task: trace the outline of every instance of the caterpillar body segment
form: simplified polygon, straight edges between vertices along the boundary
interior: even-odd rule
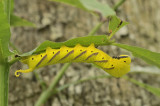
[[[84,47],[79,44],[77,44],[74,48],[74,54],[72,60],[74,62],[84,62],[84,58],[86,57],[87,49],[89,47]]]
[[[45,66],[47,61],[48,61],[47,54],[46,53],[42,53],[38,55],[33,55],[28,58],[28,60],[27,64],[29,67],[30,68],[35,68],[33,69],[38,68]]]
[[[53,49],[49,47],[46,49],[47,58],[48,60],[46,64],[49,65],[58,63],[59,59],[61,58],[60,55],[62,52],[62,50],[60,53],[60,49]]]
[[[22,73],[30,72],[37,68],[44,67],[44,66],[53,64],[71,62],[81,62],[92,63],[102,68],[102,69],[110,74],[115,77],[120,77],[130,71],[130,67],[131,59],[126,55],[121,55],[118,57],[111,57],[102,51],[94,47],[94,44],[89,45],[91,46],[85,47],[84,47],[79,44],[75,45],[77,46],[71,48],[71,47],[62,46],[60,49],[53,49],[49,47],[48,47],[44,53],[41,53],[39,54],[26,57],[21,60],[23,63],[28,65],[29,67],[29,69],[23,70],[17,70],[15,73],[16,77],[20,77],[19,76],[20,71]]]

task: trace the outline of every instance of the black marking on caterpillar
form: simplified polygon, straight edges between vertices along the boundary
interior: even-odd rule
[[[98,54],[98,52],[97,52],[95,53],[94,53],[88,56],[86,59],[87,60],[93,56],[99,55]]]
[[[74,53],[74,50],[71,51],[62,58],[58,61],[60,61],[66,58],[71,54]],[[68,53],[68,50],[67,51]]]
[[[38,63],[36,66],[37,68],[47,56],[47,53]]]
[[[114,69],[114,67],[110,68],[105,68],[103,69],[109,70]]]
[[[113,56],[112,58],[116,59],[127,58],[129,56]]]
[[[96,62],[108,62],[108,60],[101,60],[99,61],[93,61]]]
[[[48,62],[48,63],[52,61],[58,54],[59,56],[60,51],[59,51],[54,55],[53,56]],[[53,53],[54,53],[54,52],[53,51]]]
[[[78,58],[87,52],[87,51],[88,50],[84,51],[77,56],[72,60],[74,60]],[[80,51],[82,51],[81,49]]]

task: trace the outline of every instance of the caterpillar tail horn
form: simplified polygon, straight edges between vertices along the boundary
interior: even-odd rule
[[[18,70],[15,72],[15,76],[18,77],[20,76],[20,73],[26,73],[31,72],[35,69],[33,68],[28,68],[30,69],[22,70]]]

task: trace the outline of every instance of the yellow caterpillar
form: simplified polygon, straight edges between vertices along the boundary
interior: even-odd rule
[[[121,55],[118,57],[111,57],[102,51],[96,48],[95,47],[93,43],[88,47],[84,47],[79,44],[72,48],[64,46],[63,46],[59,49],[53,49],[49,47],[46,50],[46,52],[35,55],[29,56],[22,59],[21,61],[29,66],[29,69],[23,70],[18,70],[15,72],[15,76],[18,77],[20,76],[19,72],[23,73],[26,73],[31,72],[35,69],[48,65],[60,63],[73,62],[81,62],[92,63],[102,68],[102,69],[110,74],[115,77],[120,77],[130,71],[130,67],[131,59],[126,55]]]

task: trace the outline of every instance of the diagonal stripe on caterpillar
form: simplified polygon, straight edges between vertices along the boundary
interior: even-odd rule
[[[92,63],[100,67],[111,75],[115,77],[120,77],[130,71],[130,66],[131,60],[129,56],[125,55],[121,55],[118,57],[111,57],[102,51],[96,48],[95,47],[93,43],[88,47],[84,47],[79,44],[72,48],[64,46],[63,46],[59,49],[53,49],[49,47],[46,50],[46,52],[39,54],[26,57],[24,57],[21,61],[29,66],[29,69],[23,70],[18,70],[15,72],[15,76],[18,77],[21,75],[18,73],[25,73],[33,71],[35,69],[48,65],[60,63],[75,62],[81,62]]]

